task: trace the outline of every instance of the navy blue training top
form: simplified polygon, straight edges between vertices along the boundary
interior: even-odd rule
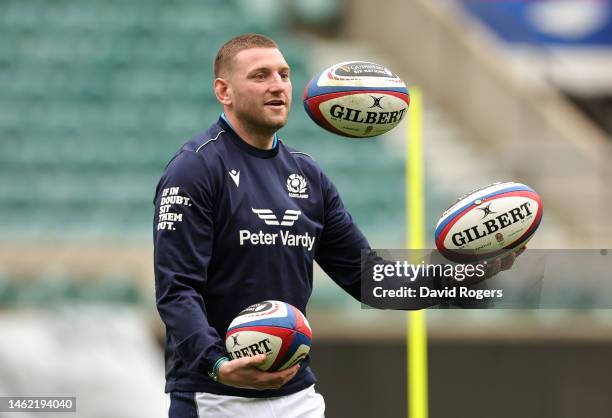
[[[316,381],[310,367],[301,367],[297,375],[280,389],[260,391],[234,388],[213,381],[208,375],[216,360],[227,354],[223,340],[229,323],[242,310],[251,304],[270,299],[291,303],[305,314],[313,283],[313,261],[317,262],[333,280],[356,299],[360,299],[360,251],[370,246],[346,210],[334,185],[310,156],[287,147],[280,141],[270,150],[258,149],[243,141],[221,117],[205,132],[186,143],[170,161],[156,188],[154,226],[154,258],[157,308],[166,328],[166,391],[193,391],[245,397],[270,397],[291,394],[311,385]]]

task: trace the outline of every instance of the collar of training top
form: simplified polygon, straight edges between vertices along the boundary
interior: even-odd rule
[[[219,124],[223,127],[233,143],[241,149],[246,152],[256,157],[261,158],[272,158],[276,156],[278,152],[280,145],[278,142],[275,147],[271,149],[266,150],[255,147],[249,144],[240,137],[224,119],[223,117],[219,117]]]

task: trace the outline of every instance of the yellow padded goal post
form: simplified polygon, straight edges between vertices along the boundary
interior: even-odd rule
[[[423,134],[423,104],[421,91],[417,88],[410,88],[410,109],[408,113],[408,123],[406,153],[406,179],[405,183],[406,209],[406,245],[409,250],[425,249],[425,235],[424,231],[425,221],[424,173]],[[424,310],[407,312],[407,375],[408,379],[407,410],[409,418],[428,418],[428,372],[426,319]]]

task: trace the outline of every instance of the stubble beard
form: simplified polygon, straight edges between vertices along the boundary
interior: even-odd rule
[[[271,120],[265,117],[264,113],[255,114],[251,111],[242,112],[238,111],[236,115],[243,123],[250,130],[261,134],[272,135],[287,124],[288,114],[286,114],[282,120],[279,119]]]

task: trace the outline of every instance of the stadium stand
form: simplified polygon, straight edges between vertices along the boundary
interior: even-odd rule
[[[208,126],[220,110],[211,90],[212,78],[210,63],[219,45],[233,35],[247,31],[261,31],[278,39],[293,70],[294,104],[290,122],[281,135],[288,144],[313,155],[336,179],[347,204],[367,231],[393,230],[390,225],[402,217],[403,209],[394,197],[403,190],[402,158],[394,158],[392,164],[376,165],[364,176],[361,164],[386,151],[379,141],[365,141],[359,144],[330,136],[310,122],[301,108],[301,92],[314,69],[308,67],[308,50],[290,37],[282,25],[269,23],[275,15],[254,12],[267,2],[217,1],[154,2],[139,0],[129,2],[7,1],[0,4],[0,34],[2,38],[0,84],[0,213],[4,238],[60,240],[145,238],[149,236],[152,213],[152,198],[156,182],[170,156],[183,142]],[[397,187],[379,187],[381,182]],[[394,156],[384,155],[385,161]]]

